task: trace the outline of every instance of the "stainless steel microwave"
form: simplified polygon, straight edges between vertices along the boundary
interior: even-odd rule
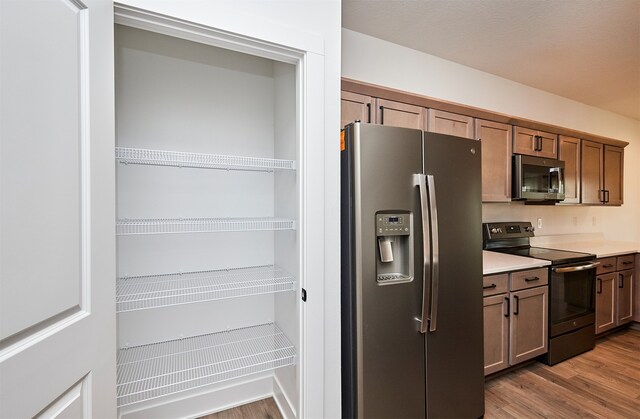
[[[565,166],[564,161],[553,159],[515,154],[513,156],[513,168],[512,199],[517,200],[544,201],[553,201],[557,202],[565,199],[564,168]]]

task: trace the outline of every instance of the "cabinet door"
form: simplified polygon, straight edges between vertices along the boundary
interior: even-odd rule
[[[603,197],[601,191],[603,188],[603,145],[592,141],[583,140],[581,146],[581,191],[582,197],[581,202],[584,204],[601,204]]]
[[[601,333],[615,327],[616,318],[615,317],[616,282],[617,273],[609,273],[603,275],[597,276],[596,283],[596,299],[595,303],[596,309],[596,334]]]
[[[616,326],[631,322],[633,315],[633,292],[634,270],[625,270],[617,273],[616,302]]]
[[[536,146],[536,139],[537,131],[524,128],[520,127],[514,127],[513,142],[513,153],[520,154],[530,155],[535,156],[537,155]]]
[[[623,175],[624,149],[617,147],[606,145],[604,147],[604,174],[603,179],[606,203],[608,205],[623,205]]]
[[[580,187],[581,183],[580,178],[580,139],[561,135],[559,138],[559,159],[565,161],[565,199],[562,203],[580,203]]]
[[[430,132],[440,133],[472,139],[474,130],[473,122],[473,118],[468,116],[452,113],[434,109],[427,109],[428,118],[427,129]]]
[[[505,294],[501,294],[483,298],[484,307],[483,311],[484,329],[484,372],[485,376],[505,368],[509,366],[508,342],[509,326],[509,314],[508,305],[509,297]]]
[[[539,131],[538,130],[537,134],[539,138],[539,148],[537,156],[542,157],[556,159],[558,158],[558,136],[555,134]]]
[[[374,99],[369,96],[359,94],[345,91],[341,91],[341,128],[348,124],[357,120],[362,122],[371,123],[375,122],[372,120],[373,114],[372,108]]]
[[[0,23],[2,42],[0,57],[1,112],[0,117],[0,336],[0,418],[53,417],[116,418],[115,222],[114,107],[114,14],[112,1],[25,0],[21,1],[0,1]]]
[[[548,330],[547,318],[548,314],[548,286],[543,286],[524,290],[511,293],[510,344],[510,364],[514,365],[547,352]]]
[[[512,129],[510,125],[484,120],[475,120],[475,126],[476,138],[482,142],[482,202],[509,202],[511,199],[511,190]]]
[[[383,125],[419,129],[424,130],[425,114],[425,108],[413,105],[382,99],[376,99],[376,123]]]
[[[557,159],[558,137],[557,135],[521,127],[514,127],[513,149],[513,153]]]

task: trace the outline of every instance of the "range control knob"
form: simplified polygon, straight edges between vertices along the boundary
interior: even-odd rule
[[[525,232],[534,232],[535,230],[536,229],[532,226],[527,226],[524,228]]]
[[[493,235],[494,234],[502,233],[502,229],[500,228],[494,227],[490,229],[490,231]]]

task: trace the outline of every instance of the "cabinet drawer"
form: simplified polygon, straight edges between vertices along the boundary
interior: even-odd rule
[[[634,253],[629,255],[619,256],[617,258],[617,270],[622,270],[633,269],[635,265],[635,257]]]
[[[506,274],[501,274],[485,276],[483,278],[483,296],[489,296],[508,292],[508,274],[504,273]]]
[[[598,275],[606,273],[614,272],[617,268],[616,265],[616,259],[615,257],[611,257],[610,258],[606,258],[598,259],[599,260],[597,261],[601,263],[597,266],[597,273]]]
[[[516,272],[511,273],[511,282],[510,287],[511,291],[520,290],[540,286],[548,284],[548,268],[539,268],[538,269]]]

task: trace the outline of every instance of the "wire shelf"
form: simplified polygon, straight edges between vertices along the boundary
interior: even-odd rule
[[[274,159],[267,158],[236,156],[159,150],[117,147],[115,147],[115,159],[124,164],[152,165],[165,166],[197,168],[254,171],[295,170],[295,165],[293,160]]]
[[[224,232],[261,231],[292,230],[296,228],[294,220],[274,218],[180,218],[178,219],[121,219],[117,221],[116,228],[116,235],[123,235],[166,234],[175,233],[201,233]]]
[[[117,298],[116,309],[117,313],[193,303],[289,291],[294,291],[295,279],[283,270],[272,265],[230,269],[129,277],[119,278],[117,282]]]
[[[153,344],[120,349],[118,353],[117,370],[117,405],[120,407],[188,390],[290,365],[295,364],[295,349],[275,323],[261,325]]]

